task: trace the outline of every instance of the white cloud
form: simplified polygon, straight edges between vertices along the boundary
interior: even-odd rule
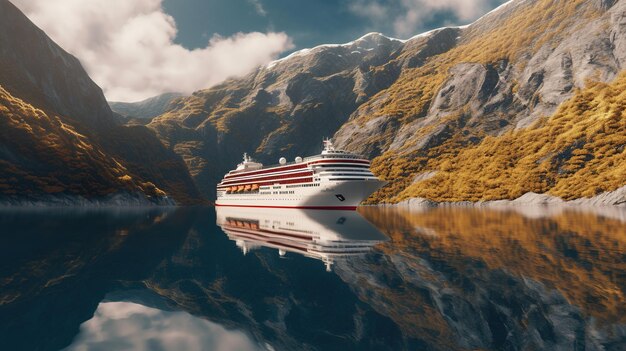
[[[136,101],[165,92],[174,91],[189,93],[195,90],[212,86],[230,77],[244,75],[276,58],[280,53],[293,47],[291,40],[285,33],[241,33],[228,37],[212,37],[205,48],[190,50],[174,43],[177,31],[175,20],[163,11],[162,0],[12,0],[28,17],[62,47],[79,58],[95,82],[101,86],[109,100],[124,101]]]
[[[349,6],[349,10],[356,15],[367,18],[376,24],[381,24],[391,20],[393,23],[394,34],[401,37],[405,37],[414,35],[423,28],[424,23],[434,18],[434,16],[443,12],[450,12],[454,17],[452,20],[460,21],[456,24],[466,24],[476,19],[491,9],[494,2],[493,0],[396,0],[384,5],[377,0],[354,0]]]

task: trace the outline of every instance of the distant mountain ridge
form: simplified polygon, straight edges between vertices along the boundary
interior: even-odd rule
[[[473,201],[517,198],[527,192],[546,193],[570,199],[591,196],[626,185],[624,114],[617,91],[621,85],[623,65],[626,60],[626,0],[514,0],[505,4],[468,26],[439,29],[401,41],[374,32],[347,44],[328,45],[302,50],[259,69],[245,77],[231,80],[176,101],[172,108],[149,124],[164,142],[183,157],[203,194],[212,197],[215,184],[224,172],[233,167],[243,151],[252,152],[262,161],[273,163],[281,156],[292,157],[317,153],[322,137],[333,135],[338,146],[374,159],[374,172],[391,183],[370,198],[370,202],[395,202],[417,196],[439,201]],[[510,136],[510,132],[531,143],[530,149],[520,150]],[[496,150],[509,157],[477,157],[491,154]],[[601,118],[607,108],[615,117],[609,120]],[[571,119],[570,114],[584,112],[583,120]],[[558,127],[570,124],[576,133]]]
[[[144,127],[126,127],[119,124],[109,107],[100,88],[91,80],[77,59],[63,50],[7,0],[0,0],[0,125],[0,205],[56,204],[61,205],[103,205],[172,204],[174,199],[178,203],[197,203],[202,201],[180,157],[164,147],[151,130]]]
[[[110,101],[109,105],[113,111],[127,118],[148,119],[158,116],[166,112],[171,103],[176,99],[184,96],[184,94],[175,92],[170,92],[136,102],[118,102]]]

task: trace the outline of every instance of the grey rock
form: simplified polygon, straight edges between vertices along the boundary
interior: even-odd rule
[[[537,51],[522,55],[514,62],[503,60],[486,65],[473,62],[461,62],[450,69],[447,80],[438,91],[425,114],[413,116],[403,123],[392,123],[378,120],[375,128],[362,122],[386,101],[386,95],[378,94],[351,115],[349,120],[335,134],[338,146],[374,157],[387,151],[411,152],[439,145],[453,135],[445,133],[446,118],[452,114],[459,115],[454,123],[493,135],[499,135],[512,128],[526,128],[542,117],[552,115],[560,104],[570,98],[576,89],[584,88],[588,79],[609,82],[624,68],[626,49],[625,37],[626,29],[626,1],[598,1],[606,11],[599,17],[574,22],[569,28],[563,28],[555,41],[543,44]],[[533,6],[534,0],[521,1],[514,1],[483,17],[465,29],[457,29],[458,38],[454,42],[455,46],[492,29],[522,7]],[[375,135],[389,135],[392,141],[379,143],[376,147],[356,140],[370,140]],[[382,116],[388,120],[395,120],[398,116]],[[411,46],[408,41],[404,48]],[[585,9],[588,3],[579,8]]]

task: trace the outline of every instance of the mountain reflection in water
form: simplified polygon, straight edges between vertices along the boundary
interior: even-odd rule
[[[0,211],[0,338],[2,349],[13,350],[122,350],[201,349],[282,350],[460,350],[483,349],[499,350],[554,349],[622,350],[626,345],[626,213],[619,210],[599,213],[537,210],[437,209],[415,212],[394,208],[365,207],[357,213],[281,210],[263,211],[208,209],[93,211]]]

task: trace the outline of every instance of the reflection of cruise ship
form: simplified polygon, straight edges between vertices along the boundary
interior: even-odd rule
[[[385,184],[375,177],[369,169],[370,161],[360,156],[343,151],[335,150],[330,140],[325,140],[322,154],[305,158],[297,157],[293,163],[287,163],[285,158],[281,158],[276,166],[264,167],[262,163],[255,162],[245,154],[243,161],[236,169],[228,172],[217,186],[217,195],[216,206],[278,208],[333,209],[355,209],[359,203]]]
[[[338,260],[369,252],[374,245],[387,240],[386,236],[379,231],[355,211],[330,211],[287,209],[225,208],[216,206],[217,218],[217,223],[228,236],[232,240],[241,248],[244,254],[258,247],[268,247],[277,249],[282,257],[288,252],[293,252],[323,261],[329,271],[333,263]]]

